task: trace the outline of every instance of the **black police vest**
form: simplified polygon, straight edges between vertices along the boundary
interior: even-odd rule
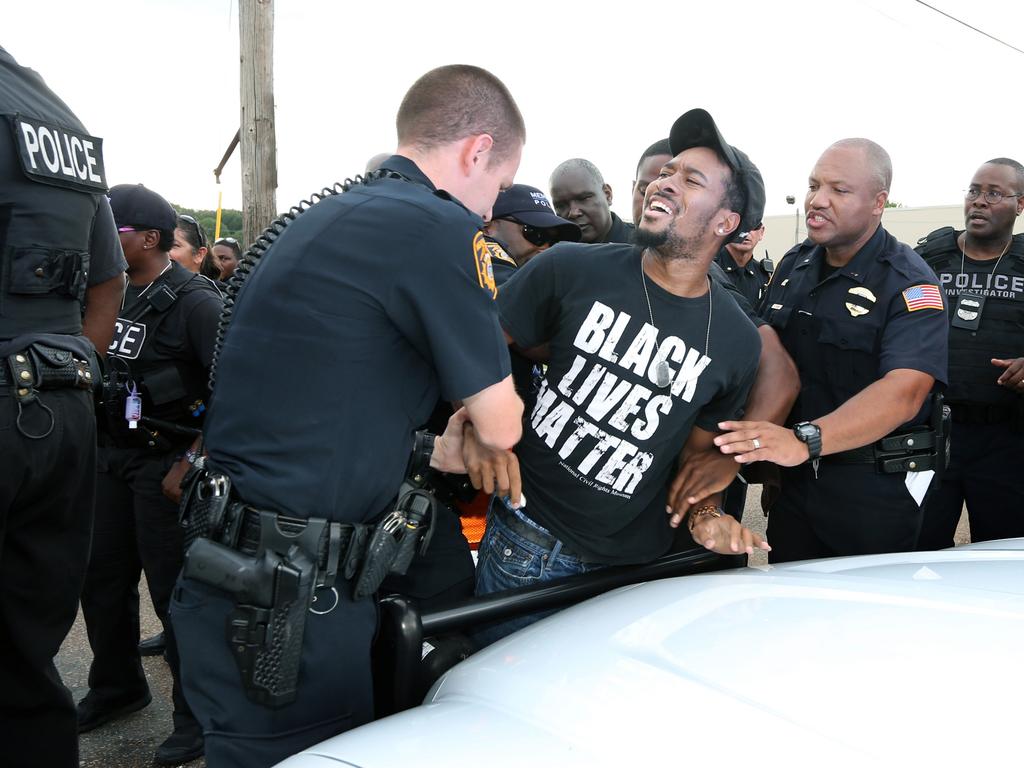
[[[1016,301],[990,294],[986,299],[978,328],[974,331],[951,326],[949,338],[949,385],[945,400],[954,403],[973,402],[1015,404],[1018,398],[1014,393],[995,384],[1001,370],[991,364],[991,358],[1019,357],[1024,343],[1024,300]],[[951,227],[945,227],[931,233],[921,240],[916,250],[936,273],[956,271],[963,255],[957,241],[957,232]],[[1024,236],[1016,235],[999,268],[999,272],[1024,277]],[[956,299],[947,296],[947,310],[952,320]]]
[[[101,193],[106,190],[99,147],[100,140],[83,133],[80,126],[66,127],[16,115],[0,115],[0,341],[31,333],[81,334],[84,294],[88,283],[89,250],[93,224]],[[87,142],[91,155],[82,149]]]
[[[134,302],[120,313],[115,326],[115,336],[108,351],[107,374],[134,382],[142,399],[143,430],[128,430],[124,415],[125,389],[122,385],[118,392],[118,402],[109,409],[104,430],[119,444],[138,445],[141,437],[146,444],[152,432],[162,433],[172,444],[191,443],[191,437],[183,431],[175,433],[145,420],[154,419],[190,429],[200,429],[203,424],[208,396],[207,372],[199,360],[183,360],[158,341],[170,332],[169,321],[184,296],[213,284],[206,278],[190,272],[173,261],[172,267],[160,277]],[[185,324],[181,323],[180,332],[185,333]]]

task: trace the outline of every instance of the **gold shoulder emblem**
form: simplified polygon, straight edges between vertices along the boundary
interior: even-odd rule
[[[490,253],[492,261],[496,259],[514,266],[518,266],[515,261],[505,250],[499,242],[485,238],[485,242]]]
[[[491,257],[491,252],[482,232],[477,232],[474,236],[472,244],[474,261],[480,286],[491,293],[492,299],[497,297],[497,289],[494,278]]]

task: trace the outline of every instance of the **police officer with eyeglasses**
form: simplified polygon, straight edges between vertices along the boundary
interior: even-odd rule
[[[1024,536],[1024,485],[1019,478],[1024,459],[1024,237],[1012,233],[1024,206],[1024,165],[1010,158],[997,158],[984,163],[974,175],[964,197],[965,230],[957,231],[948,226],[931,233],[919,243],[917,250],[936,273],[945,292],[949,325],[949,387],[947,398],[952,418],[950,464],[941,484],[926,505],[919,549],[950,548],[965,501],[968,509],[972,542]]]
[[[3,765],[78,768],[78,745],[74,702],[52,662],[74,621],[89,554],[95,480],[96,430],[92,388],[100,378],[96,352],[102,356],[110,341],[123,291],[124,259],[109,206],[101,139],[92,135],[35,71],[21,66],[0,46],[0,114],[6,124],[0,132],[0,486],[0,741]]]

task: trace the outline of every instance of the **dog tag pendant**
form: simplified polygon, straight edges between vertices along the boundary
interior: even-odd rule
[[[667,361],[668,360],[660,360],[655,367],[655,382],[658,387],[663,389],[668,387],[671,382],[671,370]]]
[[[142,405],[142,401],[134,384],[133,384],[129,394],[126,398],[125,407],[125,418],[128,422],[129,429],[136,429],[141,416]]]

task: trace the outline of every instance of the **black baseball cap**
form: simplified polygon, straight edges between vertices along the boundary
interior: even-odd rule
[[[761,224],[765,205],[765,191],[762,177],[758,168],[745,153],[725,141],[711,116],[705,109],[691,109],[679,117],[672,126],[669,141],[673,157],[691,147],[707,147],[714,150],[730,167],[745,193],[745,203],[740,224],[732,239],[737,241]]]
[[[117,227],[135,227],[173,233],[177,226],[177,215],[174,209],[162,196],[140,184],[121,184],[111,188],[109,192],[109,200]]]
[[[492,219],[510,219],[535,228],[556,230],[559,240],[577,242],[581,239],[581,230],[577,225],[556,215],[547,196],[537,188],[522,184],[515,184],[499,193],[492,209]]]

